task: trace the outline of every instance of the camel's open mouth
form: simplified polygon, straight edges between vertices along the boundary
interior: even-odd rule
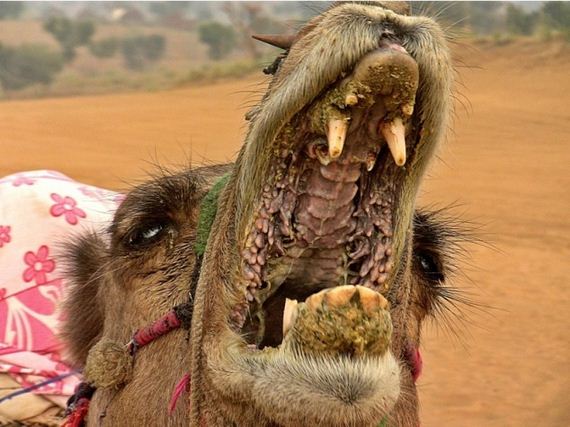
[[[417,63],[399,43],[382,42],[379,48],[363,56],[349,72],[338,77],[337,81],[323,90],[319,96],[299,111],[279,133],[273,144],[270,171],[266,179],[241,252],[243,276],[247,284],[246,308],[234,314],[246,339],[260,348],[279,345],[283,338],[283,315],[286,299],[302,300],[323,289],[343,285],[361,285],[385,294],[394,270],[393,248],[394,224],[399,208],[396,189],[403,184],[403,169],[409,167],[407,160],[413,157],[419,135],[419,122],[413,113],[419,77]]]

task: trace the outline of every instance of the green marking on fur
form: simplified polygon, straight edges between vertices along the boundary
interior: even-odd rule
[[[388,427],[387,418],[384,418],[380,423],[378,426],[379,427]]]
[[[225,186],[228,180],[230,175],[226,174],[219,179],[212,187],[202,201],[200,208],[199,219],[197,230],[195,247],[195,251],[198,256],[202,256],[204,254],[213,222],[217,212],[219,195]]]

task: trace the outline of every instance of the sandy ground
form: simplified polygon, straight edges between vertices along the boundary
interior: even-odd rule
[[[469,280],[459,277],[455,284],[474,294],[477,301],[489,307],[456,324],[457,338],[441,324],[428,327],[424,339],[425,372],[419,383],[424,426],[567,426],[570,422],[570,345],[568,340],[570,233],[570,175],[567,168],[570,164],[569,58],[564,52],[518,45],[505,48],[460,48],[465,63],[476,68],[460,68],[464,108],[459,104],[452,134],[422,191],[421,204],[462,205],[455,212],[482,225],[479,235],[493,247],[472,247],[472,256],[465,268]],[[17,171],[44,168],[58,169],[78,180],[118,190],[142,179],[156,160],[166,165],[184,165],[191,162],[232,160],[246,131],[243,118],[246,108],[259,94],[261,77],[243,81],[158,93],[10,102],[0,103],[0,176]]]

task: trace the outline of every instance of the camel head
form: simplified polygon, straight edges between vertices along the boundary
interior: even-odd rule
[[[294,36],[256,36],[284,50],[266,71],[274,75],[261,102],[248,113],[249,130],[233,172],[219,201],[220,207],[210,238],[197,288],[192,336],[192,420],[210,425],[377,425],[382,422],[397,425],[418,425],[417,400],[414,379],[419,369],[418,350],[420,325],[430,303],[421,287],[442,272],[442,261],[436,256],[417,256],[422,237],[414,237],[415,198],[425,170],[446,130],[450,106],[452,70],[445,38],[440,28],[429,18],[407,16],[407,6],[396,2],[339,2],[309,22]],[[421,225],[427,217],[416,216]]]
[[[422,321],[437,310],[459,237],[448,219],[416,209],[416,195],[428,165],[446,131],[451,101],[452,67],[443,32],[431,18],[410,16],[403,2],[337,2],[291,36],[256,36],[284,50],[266,71],[272,75],[266,94],[247,115],[250,129],[234,166],[200,169],[152,181],[133,190],[120,207],[108,233],[83,237],[71,246],[70,267],[74,280],[64,307],[68,314],[63,333],[75,364],[84,367],[90,351],[102,342],[128,343],[134,331],[157,319],[173,306],[189,300],[194,305],[190,332],[179,329],[138,351],[127,379],[96,390],[89,412],[89,424],[107,420],[110,424],[278,426],[322,425],[333,426],[419,425],[416,379],[422,367],[418,351]],[[204,254],[197,256],[195,244],[199,233],[201,206],[216,182],[224,184],[217,196],[217,210]],[[189,406],[179,404],[171,416],[167,410],[173,389],[184,374],[190,372]]]

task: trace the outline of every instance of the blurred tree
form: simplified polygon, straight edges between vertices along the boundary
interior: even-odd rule
[[[279,22],[267,15],[264,9],[263,4],[255,2],[225,2],[223,9],[231,23],[236,28],[238,37],[241,41],[241,45],[249,52],[252,58],[257,58],[261,55],[258,48],[259,43],[252,39],[252,34],[257,33],[265,34],[274,33],[282,33],[287,29]]]
[[[12,19],[19,18],[25,7],[24,2],[18,1],[0,1],[0,20],[13,18]]]
[[[531,35],[535,30],[539,17],[538,13],[534,12],[527,13],[522,9],[520,7],[513,4],[508,4],[506,11],[506,23],[508,31],[514,34],[521,35]]]
[[[87,45],[95,31],[95,26],[93,22],[87,21],[79,21],[75,22],[65,17],[52,17],[45,22],[43,28],[53,36],[58,42],[62,48],[64,59],[68,62],[74,59],[76,54],[75,49],[79,46]]]
[[[17,90],[36,83],[50,84],[57,73],[63,68],[64,62],[61,54],[50,50],[49,48],[43,45],[31,45],[33,44],[22,45],[16,48],[12,47],[4,46],[0,43],[0,83],[5,90]]]
[[[149,63],[158,61],[164,55],[166,44],[165,40],[163,36],[154,34],[146,36],[143,35],[126,38],[121,42],[121,49],[127,68],[134,70],[143,70]]]
[[[556,30],[566,30],[570,29],[570,3],[566,2],[545,2],[543,6],[542,11],[545,20],[545,24]]]
[[[89,49],[92,54],[98,58],[108,58],[113,57],[116,53],[118,49],[120,44],[120,40],[114,37],[110,37],[100,40],[91,42],[89,45]]]
[[[150,61],[157,61],[162,58],[165,51],[165,40],[163,36],[155,34],[146,37],[144,44],[144,49],[145,57]]]
[[[213,19],[213,14],[211,8],[212,8],[211,3],[207,2],[192,2],[191,5],[190,10],[197,19],[201,21],[208,21]]]
[[[212,21],[204,23],[199,26],[199,31],[200,41],[208,45],[209,49],[209,55],[212,59],[217,60],[221,59],[226,56],[235,48],[236,42],[236,38],[235,33],[231,27]]]
[[[504,6],[504,2],[488,1],[483,2],[479,1],[470,1],[465,3],[467,13],[466,26],[473,32],[477,34],[490,34],[497,31],[501,25],[501,21],[499,12]]]
[[[167,18],[174,15],[185,15],[188,10],[189,2],[183,1],[161,1],[157,2],[151,2],[149,8],[150,12],[158,18],[160,19]]]
[[[303,22],[308,20],[328,9],[333,2],[331,1],[289,1],[285,2],[271,2],[272,10],[280,17],[285,16],[289,17],[293,16]]]

